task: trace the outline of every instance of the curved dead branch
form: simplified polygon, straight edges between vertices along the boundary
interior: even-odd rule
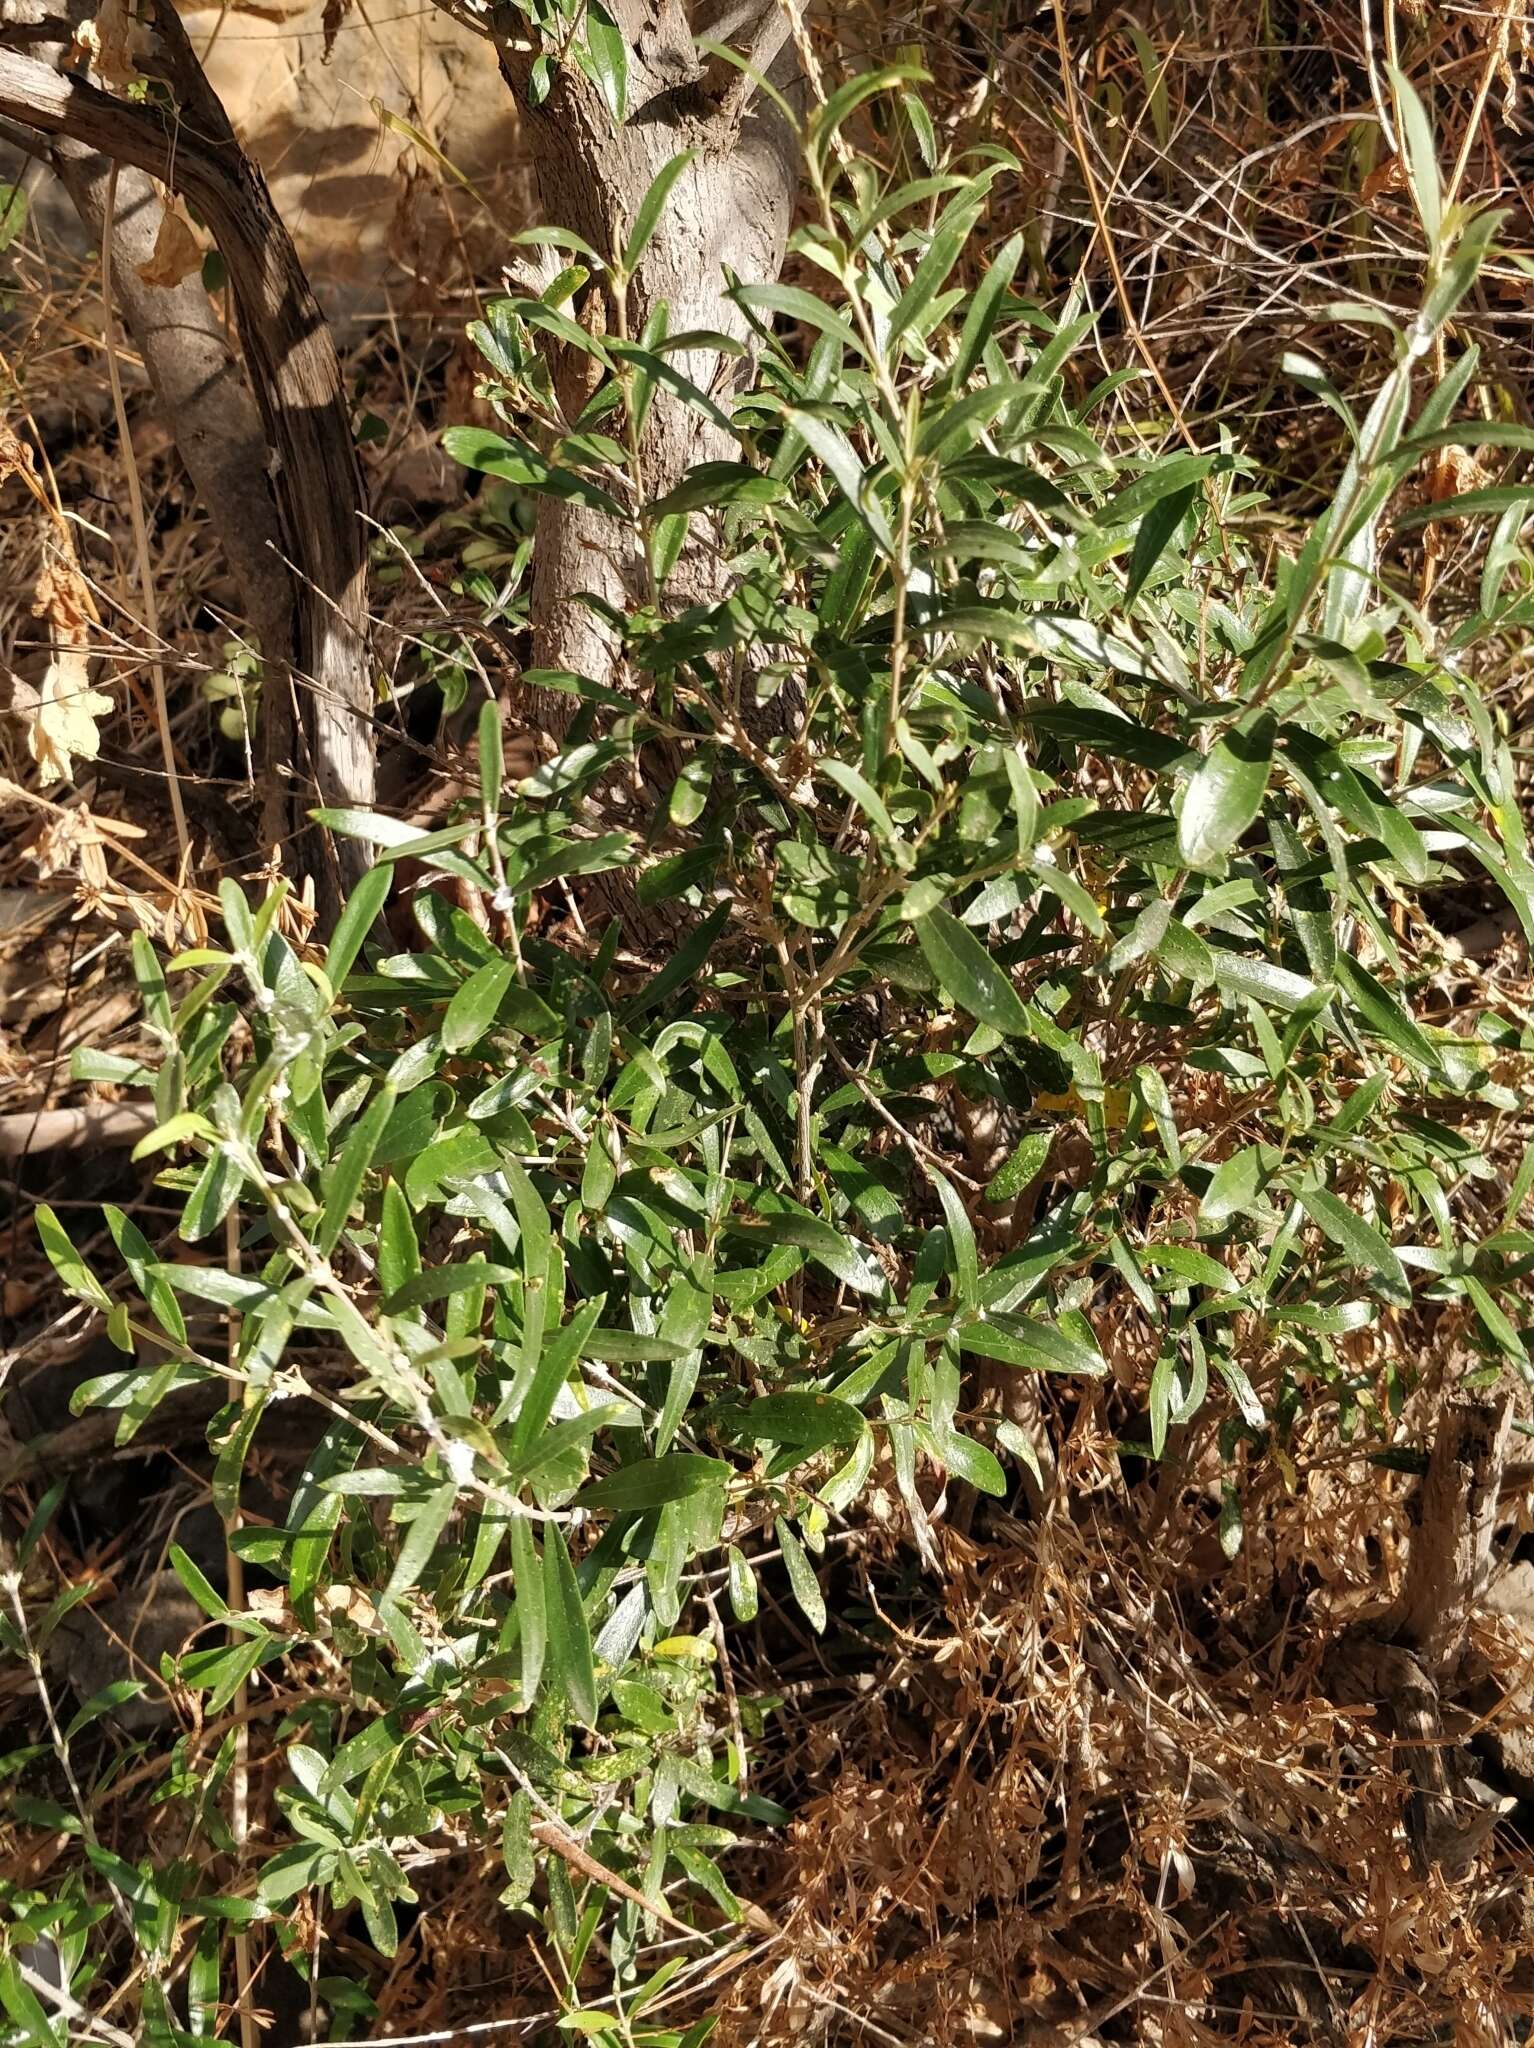
[[[211,229],[226,263],[251,380],[260,404],[271,454],[270,482],[296,587],[293,673],[309,694],[300,729],[322,803],[369,804],[374,776],[367,632],[364,496],[332,337],[261,174],[241,148],[220,103],[205,80],[172,7],[156,7],[158,45],[178,106],[122,101],[13,48],[0,47],[0,116],[142,170],[185,198]],[[281,688],[268,690],[268,774],[275,779],[285,767],[283,741],[300,727],[290,714],[284,721]],[[361,851],[349,844],[337,849],[342,884],[354,878]]]

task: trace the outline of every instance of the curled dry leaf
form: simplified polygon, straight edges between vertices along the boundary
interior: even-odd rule
[[[38,581],[33,604],[34,615],[47,619],[52,629],[52,656],[37,691],[38,703],[25,728],[28,748],[46,782],[70,781],[75,758],[94,759],[100,750],[97,721],[112,710],[112,699],[91,686],[89,674],[89,625],[93,612],[89,592],[70,551],[66,532],[60,547],[50,551]]]
[[[155,287],[172,288],[194,273],[200,271],[203,261],[203,251],[189,218],[174,200],[167,200],[157,233],[154,248],[149,259],[136,267],[139,276],[145,284]]]
[[[95,759],[99,751],[99,733],[96,721],[112,711],[112,699],[90,685],[86,653],[75,646],[60,649],[43,676],[39,707],[27,733],[29,748],[45,780],[68,782],[72,777],[75,758]]]
[[[31,450],[20,439],[8,422],[0,419],[0,485],[14,476],[18,477],[43,510],[57,521],[58,515],[38,482]]]
[[[91,68],[105,84],[122,86],[137,83],[140,77],[138,58],[148,35],[144,25],[135,18],[126,0],[103,0],[93,17],[81,23],[74,35],[75,47],[87,56]]]
[[[29,751],[46,782],[70,781],[75,758],[95,759],[100,747],[96,721],[112,709],[112,699],[92,688],[89,677],[90,625],[95,616],[94,605],[76,559],[70,529],[39,484],[30,451],[7,423],[0,421],[0,483],[18,476],[54,524],[55,533],[34,591],[32,614],[49,622],[52,657],[38,686],[9,676],[9,708],[23,723]]]
[[[77,870],[81,881],[88,889],[100,893],[108,888],[110,881],[103,840],[93,815],[84,804],[77,807],[60,808],[49,817],[33,844],[33,857],[39,879],[46,880],[53,875]]]

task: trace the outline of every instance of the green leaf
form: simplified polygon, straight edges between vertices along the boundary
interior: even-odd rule
[[[416,1584],[431,1558],[444,1529],[457,1504],[457,1485],[450,1480],[435,1489],[420,1506],[406,1530],[383,1596],[383,1603],[396,1601]]]
[[[1058,1371],[1102,1377],[1107,1368],[1100,1354],[1073,1338],[1066,1330],[1009,1312],[989,1310],[983,1318],[965,1322],[954,1333],[961,1350],[1029,1370]]]
[[[243,1173],[223,1150],[219,1148],[208,1156],[184,1208],[178,1234],[187,1242],[198,1242],[208,1237],[223,1221],[243,1187]]]
[[[727,900],[718,904],[692,932],[667,964],[659,970],[623,1011],[623,1021],[630,1026],[642,1015],[691,979],[710,956],[716,941],[731,917],[733,905]]]
[[[1004,1469],[993,1453],[984,1446],[954,1430],[932,1432],[934,1443],[948,1474],[973,1486],[976,1490],[992,1497],[1004,1498],[1010,1490]]]
[[[561,1528],[553,1522],[546,1525],[544,1540],[544,1589],[548,1628],[548,1664],[576,1717],[589,1727],[596,1723],[597,1698],[591,1638],[580,1590]]]
[[[38,1203],[34,1212],[36,1228],[44,1250],[68,1292],[104,1311],[112,1307],[111,1298],[77,1251],[52,1208],[45,1203]]]
[[[850,323],[823,300],[802,288],[779,284],[746,283],[735,287],[732,295],[743,307],[779,315],[796,323],[808,325],[861,356],[867,357],[867,349]]]
[[[1025,1134],[1008,1159],[988,1183],[985,1192],[986,1201],[994,1203],[1010,1201],[1018,1195],[1044,1170],[1053,1142],[1053,1133],[1049,1131],[1036,1131]]]
[[[1142,518],[1137,531],[1126,584],[1125,603],[1131,605],[1142,589],[1198,496],[1198,486],[1189,485],[1166,496],[1159,497]]]
[[[982,943],[947,910],[938,906],[913,920],[924,956],[946,990],[979,1021],[1006,1036],[1027,1036],[1028,1016],[1009,976],[998,966]]]
[[[393,1315],[468,1291],[499,1286],[518,1277],[515,1270],[504,1265],[476,1260],[467,1260],[458,1265],[415,1272],[383,1298],[385,1314]]]
[[[494,960],[480,967],[459,987],[448,1004],[440,1029],[441,1044],[446,1052],[454,1055],[476,1047],[489,1030],[514,978],[514,965],[508,960]]]
[[[1218,1229],[1235,1217],[1250,1217],[1256,1209],[1263,1189],[1279,1165],[1281,1156],[1276,1147],[1254,1144],[1241,1149],[1217,1167],[1200,1202],[1199,1221],[1204,1229]]]
[[[714,510],[736,504],[763,505],[779,502],[786,494],[787,485],[748,464],[728,461],[714,461],[693,465],[673,489],[646,505],[646,516],[656,521],[698,510]]]
[[[775,1519],[775,1528],[791,1590],[798,1605],[817,1634],[824,1633],[827,1622],[826,1604],[816,1574],[799,1538],[783,1518],[779,1517]]]
[[[1395,66],[1387,66],[1395,98],[1407,175],[1430,251],[1437,254],[1442,238],[1442,194],[1432,127],[1426,110],[1409,78]]]
[[[27,194],[21,186],[11,183],[0,183],[0,251],[7,249],[25,228],[28,212]]]
[[[763,1189],[756,1199],[756,1216],[752,1220],[728,1219],[723,1227],[729,1236],[749,1243],[793,1246],[802,1250],[844,1284],[865,1295],[882,1295],[887,1285],[883,1271],[869,1254],[840,1230],[783,1197]]]
[[[763,1440],[793,1446],[807,1455],[831,1444],[848,1445],[858,1442],[866,1426],[862,1415],[850,1404],[822,1392],[784,1392],[760,1397],[744,1411],[740,1430],[748,1440]]]
[[[545,1345],[516,1413],[512,1441],[512,1459],[522,1459],[534,1444],[553,1410],[559,1391],[580,1358],[588,1354],[584,1348],[605,1304],[605,1296],[598,1296],[580,1305],[567,1325]]]
[[[577,59],[581,67],[598,87],[612,119],[621,126],[626,116],[628,78],[628,53],[622,32],[601,0],[586,0],[581,41],[577,46]]]
[[[975,225],[980,206],[970,187],[963,198],[951,205],[889,318],[888,338],[891,343],[920,322],[946,280]]]
[[[397,1101],[394,1090],[385,1083],[353,1125],[339,1158],[327,1175],[325,1206],[314,1238],[321,1257],[329,1259],[344,1232],[350,1212]]]
[[[1258,815],[1271,775],[1276,722],[1266,711],[1248,715],[1216,743],[1194,773],[1185,792],[1178,825],[1179,854],[1188,866],[1203,871],[1219,867]]]
[[[536,494],[573,502],[622,522],[624,511],[609,494],[576,471],[553,464],[529,443],[509,440],[504,436],[476,427],[454,427],[442,434],[442,445],[451,458],[463,465],[506,480]],[[481,827],[477,817],[458,827],[446,828],[456,840]],[[327,814],[322,822],[332,822],[339,814]],[[401,842],[393,838],[382,843],[398,846]],[[427,836],[441,844],[438,833]]]
[[[970,303],[961,334],[952,372],[954,387],[959,387],[968,379],[978,362],[995,326],[1005,294],[1012,281],[1024,252],[1024,237],[1019,233],[1008,239],[985,266]]]
[[[656,230],[673,186],[698,152],[693,149],[687,149],[672,157],[651,182],[639,204],[622,254],[620,266],[623,277],[628,280],[634,276]]]
[[[383,1190],[377,1254],[378,1277],[385,1299],[396,1297],[421,1271],[420,1252],[409,1204],[399,1183],[391,1179]]]
[[[1220,1294],[1236,1291],[1239,1285],[1235,1275],[1224,1264],[1192,1246],[1174,1243],[1154,1244],[1139,1246],[1137,1255],[1143,1264],[1170,1275],[1172,1285],[1193,1285],[1207,1287]]]
[[[710,1487],[723,1487],[731,1476],[731,1467],[721,1460],[696,1454],[672,1453],[658,1459],[625,1466],[582,1490],[578,1502],[583,1509],[600,1507],[618,1511],[645,1510],[690,1498]]]
[[[1318,993],[1316,984],[1304,977],[1264,959],[1247,957],[1230,951],[1218,950],[1213,953],[1216,984],[1222,994],[1292,1012],[1310,1002]]]
[[[895,555],[894,536],[886,514],[874,494],[862,463],[839,426],[791,405],[785,408],[785,417],[832,476],[849,506],[861,517],[886,555]]]
[[[1405,510],[1395,520],[1396,531],[1405,531],[1451,518],[1483,518],[1514,511],[1534,514],[1534,484],[1515,484],[1478,489],[1444,499],[1430,500]]]
[[[1435,1071],[1443,1064],[1435,1047],[1397,1001],[1373,975],[1348,954],[1339,953],[1335,967],[1335,979],[1344,996],[1367,1030],[1389,1042],[1413,1065]]]
[[[385,864],[368,869],[354,887],[338,920],[326,954],[326,974],[335,993],[339,996],[346,977],[355,961],[388,896],[394,875],[393,867]]]
[[[1382,1293],[1392,1301],[1405,1306],[1411,1301],[1410,1282],[1398,1255],[1380,1231],[1332,1193],[1319,1187],[1299,1191],[1299,1200],[1310,1218],[1330,1241],[1338,1247],[1356,1268],[1374,1273]]]
[[[1464,1275],[1465,1290],[1483,1326],[1498,1348],[1521,1365],[1528,1365],[1527,1352],[1516,1328],[1482,1282],[1473,1275]]]
[[[159,1324],[178,1344],[187,1342],[186,1323],[175,1294],[164,1274],[152,1246],[126,1214],[112,1204],[104,1204],[103,1209],[112,1237],[134,1280]]]
[[[546,1569],[536,1550],[531,1524],[525,1515],[514,1514],[510,1523],[510,1547],[514,1574],[515,1614],[519,1629],[521,1697],[521,1711],[530,1712],[536,1700],[545,1659],[547,1642]]]

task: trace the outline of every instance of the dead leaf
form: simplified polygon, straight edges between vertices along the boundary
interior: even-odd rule
[[[94,816],[85,805],[55,811],[39,833],[33,847],[33,856],[39,878],[45,880],[56,874],[78,869],[79,878],[87,890],[100,894],[108,889],[110,882],[103,841]]]
[[[153,252],[146,262],[136,266],[138,275],[145,284],[160,288],[173,288],[202,267],[204,254],[190,221],[179,205],[172,201],[166,204],[157,233]]]
[[[0,485],[14,475],[19,478],[41,508],[57,521],[58,513],[47,497],[37,477],[32,451],[16,434],[6,421],[0,419]]]
[[[93,18],[82,22],[74,36],[75,47],[87,54],[92,69],[107,84],[122,86],[141,82],[137,58],[146,40],[146,29],[131,13],[129,0],[103,0]]]
[[[27,730],[28,747],[46,781],[71,781],[75,759],[95,759],[99,752],[99,733],[96,721],[112,712],[112,699],[91,687],[86,653],[76,646],[60,649],[44,674],[39,693],[40,702]]]
[[[70,781],[75,758],[95,759],[100,748],[96,721],[113,710],[112,699],[91,687],[88,665],[90,647],[89,624],[94,614],[90,592],[72,555],[59,548],[49,552],[38,580],[33,603],[34,614],[47,619],[52,629],[52,658],[38,688],[36,707],[27,718],[26,735],[29,751],[47,781]],[[29,707],[18,705],[25,717]]]

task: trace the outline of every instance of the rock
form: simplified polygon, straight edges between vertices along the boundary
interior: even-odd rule
[[[431,5],[409,10],[345,9],[328,62],[324,50],[324,0],[234,0],[234,5],[182,6],[190,38],[240,138],[262,169],[319,294],[330,312],[382,310],[379,286],[389,271],[414,275],[427,291],[461,234],[481,241],[480,260],[531,218],[529,169],[519,143],[512,99],[489,45]],[[82,257],[91,254],[65,194],[53,178],[0,148],[0,179],[17,178],[27,189],[34,232]],[[433,150],[473,185],[482,205],[433,159]],[[415,145],[405,127],[424,137],[427,147]],[[401,165],[418,173],[414,184],[401,175]]]
[[[432,173],[432,184],[453,185],[389,118],[418,130],[475,187],[493,189],[520,159],[511,97],[489,44],[452,21],[440,8],[344,10],[328,62],[324,50],[324,4],[242,6],[239,0],[224,15],[218,5],[182,9],[193,46],[208,53],[204,66],[240,137],[265,172],[276,203],[317,286],[352,288],[377,284],[397,244],[410,242],[410,221],[399,216],[410,202],[398,173],[402,155]],[[527,209],[513,206],[519,226]]]
[[[1487,1592],[1486,1603],[1493,1611],[1506,1617],[1518,1625],[1520,1629],[1534,1637],[1534,1562],[1524,1561],[1514,1563],[1494,1579]]]

